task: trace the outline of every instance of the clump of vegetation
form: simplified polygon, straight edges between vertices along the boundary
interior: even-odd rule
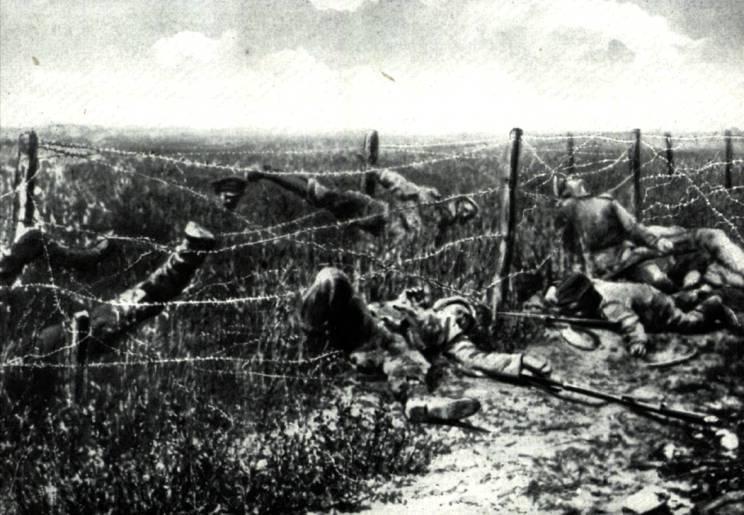
[[[161,395],[126,403],[114,399],[85,406],[59,404],[41,413],[15,408],[3,402],[0,423],[0,475],[5,482],[0,489],[0,506],[3,512],[45,513],[94,513],[117,512],[146,513],[182,512],[281,513],[352,506],[375,496],[374,483],[395,474],[419,473],[425,470],[434,449],[422,432],[402,423],[398,415],[381,405],[365,410],[350,401],[333,401],[332,407],[299,417],[288,410],[276,410],[260,429],[252,419],[241,420],[210,403],[195,403],[191,394],[165,392]]]

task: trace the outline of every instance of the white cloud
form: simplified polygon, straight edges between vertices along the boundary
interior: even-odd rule
[[[185,65],[202,65],[212,63],[225,56],[236,45],[237,33],[233,30],[224,32],[219,39],[210,38],[199,32],[183,31],[171,36],[162,38],[155,42],[150,49],[157,64],[167,68],[175,68]]]
[[[0,83],[0,125],[63,122],[114,125],[186,126],[204,128],[241,127],[297,131],[374,127],[384,131],[411,132],[495,131],[504,134],[511,126],[522,126],[527,130],[615,130],[639,126],[648,129],[707,130],[740,124],[744,114],[739,92],[744,79],[744,71],[698,60],[700,42],[674,31],[663,18],[653,16],[634,5],[608,0],[537,0],[511,3],[473,0],[439,27],[432,18],[431,30],[448,36],[446,52],[423,53],[413,65],[393,57],[349,67],[331,67],[319,54],[300,47],[275,51],[263,56],[248,56],[239,51],[237,32],[229,30],[214,38],[199,32],[179,32],[157,40],[139,62],[118,61],[115,53],[104,65],[59,69],[14,62],[4,67]],[[453,3],[426,0],[442,9],[452,9]],[[333,2],[338,8],[361,2]],[[622,58],[604,59],[613,52]]]

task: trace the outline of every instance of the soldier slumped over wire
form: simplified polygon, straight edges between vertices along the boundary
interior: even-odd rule
[[[367,173],[385,189],[388,200],[373,197],[359,191],[334,189],[326,186],[316,179],[275,173],[269,170],[247,172],[245,178],[233,177],[218,180],[213,183],[215,190],[221,197],[226,207],[236,205],[236,201],[245,189],[245,183],[265,179],[299,196],[315,207],[328,210],[339,222],[349,222],[349,227],[377,237],[385,235],[394,246],[408,239],[415,239],[422,233],[423,225],[420,209],[422,204],[433,204],[438,230],[443,231],[457,223],[465,223],[478,215],[479,207],[471,198],[463,197],[444,203],[437,203],[441,198],[440,193],[434,188],[417,185],[392,170],[374,170]]]
[[[208,251],[215,247],[215,239],[211,232],[190,221],[185,228],[185,237],[182,243],[176,247],[166,261],[144,280],[120,294],[112,300],[96,305],[90,313],[90,332],[88,336],[88,353],[91,358],[96,358],[114,349],[117,338],[146,320],[157,315],[165,309],[165,304],[179,295],[189,284],[194,274],[203,263]],[[48,355],[65,345],[66,329],[61,323],[44,328],[35,338],[35,354],[42,356]]]
[[[344,351],[357,368],[364,371],[376,371],[384,374],[395,397],[403,404],[406,417],[415,422],[455,421],[470,416],[479,410],[481,404],[473,398],[453,398],[438,394],[441,387],[433,376],[432,362],[442,356],[470,371],[496,377],[517,378],[525,369],[536,375],[550,375],[550,365],[542,359],[522,354],[509,354],[481,351],[469,337],[476,322],[476,315],[473,305],[461,297],[444,298],[432,303],[430,297],[414,290],[406,290],[394,301],[367,304],[354,289],[348,277],[340,269],[324,268],[317,275],[312,285],[303,293],[301,312],[303,327],[308,335],[325,341],[334,348]]]
[[[744,335],[744,328],[734,312],[722,302],[721,296],[713,295],[691,305],[680,301],[647,284],[624,282],[613,282],[590,278],[577,272],[571,274],[558,285],[549,288],[545,295],[547,306],[563,315],[586,318],[597,318],[617,323],[617,328],[623,337],[631,354],[639,357],[646,354],[648,341],[647,334],[659,332],[698,333],[721,329],[727,329],[738,335]]]
[[[731,287],[744,289],[744,250],[731,241],[723,230],[706,228],[688,229],[677,226],[642,225],[610,195],[591,196],[581,180],[569,179],[556,183],[555,193],[561,197],[557,219],[559,227],[563,227],[565,248],[581,257],[586,267],[585,271],[593,276],[622,279],[649,284],[667,293],[704,286],[711,288]]]

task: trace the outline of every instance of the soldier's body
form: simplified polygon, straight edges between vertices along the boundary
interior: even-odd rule
[[[453,201],[440,203],[441,196],[435,188],[418,185],[406,179],[398,173],[391,170],[372,171],[367,174],[384,188],[384,198],[377,198],[358,191],[337,189],[326,186],[316,179],[267,171],[248,171],[244,180],[250,181],[267,180],[301,197],[312,206],[327,210],[340,222],[348,224],[348,228],[376,237],[385,237],[392,248],[406,241],[416,241],[423,231],[421,206],[431,204],[437,228],[441,232],[456,223],[462,223],[473,218],[478,212],[478,206],[472,199],[463,197]],[[239,183],[242,178],[229,178],[234,183]],[[220,186],[226,179],[214,183]],[[231,185],[233,189],[244,190]]]
[[[167,260],[142,281],[129,288],[110,301],[97,304],[90,312],[90,331],[88,335],[88,354],[91,359],[95,359],[115,349],[116,339],[131,330],[144,321],[157,315],[165,309],[166,303],[178,296],[189,284],[210,250],[214,248],[216,241],[213,233],[193,222],[189,222],[184,230],[185,236],[183,242],[172,251]],[[45,328],[34,337],[35,355],[59,357],[59,353],[55,354],[65,343],[67,329],[60,323]]]
[[[744,288],[744,251],[730,240],[723,230],[706,228],[688,229],[677,226],[642,225],[619,202],[609,195],[590,196],[580,180],[566,180],[555,189],[560,198],[557,223],[563,229],[564,247],[582,259],[586,272],[593,276],[647,283],[667,293],[704,286],[715,288],[727,287]]]
[[[556,287],[551,287],[545,295],[546,303],[566,315],[604,319],[617,324],[618,331],[622,334],[631,354],[642,357],[646,352],[648,340],[647,333],[662,332],[675,332],[684,334],[705,332],[725,328],[737,334],[744,334],[742,326],[735,313],[725,305],[719,296],[712,295],[699,302],[685,304],[647,284],[624,282],[614,282],[592,279],[580,273],[573,273]]]
[[[428,307],[427,302],[416,298],[409,292],[405,292],[395,301],[368,304],[354,291],[348,277],[337,268],[325,268],[319,272],[312,286],[304,292],[301,313],[304,327],[307,332],[326,341],[333,347],[344,351],[360,369],[376,369],[385,375],[393,393],[403,404],[406,416],[412,421],[427,421],[456,420],[473,414],[480,408],[477,400],[466,398],[450,398],[438,394],[442,385],[434,384],[430,375],[433,360],[443,356],[465,369],[496,377],[518,377],[524,369],[537,374],[548,374],[551,368],[544,360],[520,354],[509,354],[481,351],[468,336],[475,322],[474,308],[464,299],[459,297],[441,299]]]

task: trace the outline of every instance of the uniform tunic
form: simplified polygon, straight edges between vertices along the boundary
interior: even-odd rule
[[[349,354],[354,362],[368,368],[379,368],[384,373],[394,394],[403,401],[412,395],[427,393],[427,377],[433,360],[440,356],[445,356],[463,367],[490,375],[515,377],[520,374],[522,355],[481,351],[464,333],[447,309],[435,310],[417,307],[407,301],[404,295],[393,301],[368,304],[354,291],[347,276],[336,268],[325,268],[319,272],[313,284],[303,295],[301,314],[305,330],[309,333],[327,338],[330,345]],[[415,314],[415,324],[409,323],[396,306],[405,303]],[[428,390],[434,390],[438,385],[428,384]]]

